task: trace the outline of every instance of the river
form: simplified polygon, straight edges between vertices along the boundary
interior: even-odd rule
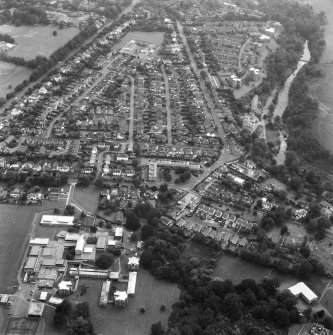
[[[304,65],[309,61],[311,57],[310,53],[307,40],[304,45],[304,49],[303,54],[300,59],[298,63],[297,67],[291,75],[287,79],[284,85],[280,91],[278,97],[278,101],[273,114],[273,120],[275,116],[279,116],[281,118],[288,104],[289,98],[289,91],[292,83],[297,74]],[[285,134],[284,134],[280,130],[279,134],[281,145],[280,143],[280,148],[279,152],[276,157],[277,165],[283,165],[285,161],[285,155],[287,147],[286,138]]]
[[[307,0],[314,8],[318,12],[322,11],[326,13],[328,23],[325,27],[325,35],[326,47],[320,59],[320,68],[325,73],[325,77],[319,80],[314,84],[310,86],[310,92],[319,102],[320,111],[318,116],[313,123],[313,131],[316,136],[323,147],[333,153],[333,93],[333,26],[333,0]]]

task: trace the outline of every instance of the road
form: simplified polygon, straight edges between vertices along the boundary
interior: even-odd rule
[[[167,132],[168,144],[171,145],[172,145],[172,123],[171,118],[170,101],[170,97],[169,82],[168,77],[165,71],[164,65],[162,65],[161,68],[164,77],[165,89],[166,104],[167,118]]]
[[[225,136],[226,135],[223,128],[220,120],[213,103],[212,100],[211,96],[202,77],[198,68],[196,62],[188,44],[186,37],[183,31],[183,27],[179,21],[177,21],[177,27],[184,46],[185,48],[190,61],[191,66],[198,79],[199,84],[211,113],[212,116],[216,125],[219,136],[223,140]]]
[[[131,81],[131,87],[130,106],[130,114],[129,133],[129,143],[132,143],[133,145],[133,140],[134,122],[134,110],[135,92],[135,81],[133,77],[131,76],[129,76]]]

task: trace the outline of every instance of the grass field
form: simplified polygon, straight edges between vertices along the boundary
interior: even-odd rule
[[[18,318],[15,318],[8,321],[5,332],[5,335],[35,335],[39,324],[39,319]]]
[[[105,308],[98,307],[99,298],[103,280],[80,280],[80,285],[85,284],[89,287],[86,294],[82,297],[74,298],[80,301],[88,301],[90,305],[90,313],[92,322],[96,333],[111,335],[146,335],[150,334],[150,329],[152,324],[161,321],[166,327],[172,304],[178,300],[180,292],[176,285],[156,280],[147,271],[140,269],[137,279],[136,292],[134,297],[129,297],[128,306],[124,309],[117,309],[113,306],[109,305]],[[115,283],[116,288],[124,291],[128,285],[124,283]],[[165,312],[161,312],[160,308],[163,303],[167,309]],[[142,315],[139,310],[144,305],[146,312]]]
[[[76,186],[74,190],[73,198],[75,202],[86,210],[94,214],[97,209],[98,205],[99,191],[94,185],[90,185],[89,187],[85,188],[80,188]]]
[[[59,30],[54,26],[51,25],[47,26],[37,25],[39,26],[22,26],[18,27],[10,25],[2,25],[0,28],[0,33],[11,35],[15,40],[16,47],[9,52],[9,55],[13,56],[22,57],[26,59],[32,59],[39,56],[49,57],[55,50],[64,45],[79,32],[78,28],[72,27]],[[53,38],[52,33],[55,29],[57,32],[57,36]]]

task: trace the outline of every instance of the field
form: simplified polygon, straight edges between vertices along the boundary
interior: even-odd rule
[[[82,297],[75,297],[75,301],[88,301],[90,305],[90,313],[95,332],[98,333],[112,335],[146,335],[150,333],[151,324],[161,321],[166,327],[172,304],[178,300],[180,292],[176,285],[156,280],[147,271],[140,269],[137,279],[136,292],[134,297],[129,297],[128,306],[124,309],[117,309],[113,306],[109,305],[105,308],[98,307],[99,298],[102,284],[102,280],[93,280],[85,279],[80,280],[79,286],[85,284],[89,287],[86,294]],[[54,335],[59,333],[51,327],[47,321],[45,333]],[[126,290],[127,283],[114,283],[118,290]],[[163,303],[166,307],[166,311],[161,313],[160,309]],[[139,310],[144,306],[146,311],[143,315]],[[53,316],[48,315],[47,319],[51,321]]]
[[[25,67],[16,65],[11,63],[0,61],[0,97],[1,97],[5,98],[8,93],[13,91],[17,85],[22,83],[24,79],[29,79],[29,77],[32,72],[32,70]],[[10,84],[12,88],[8,88]]]
[[[15,318],[8,321],[5,332],[5,335],[32,335],[36,334],[39,324],[39,319],[16,318]]]
[[[67,28],[60,30],[53,26],[23,26],[17,27],[9,25],[2,25],[0,28],[0,33],[11,35],[15,40],[16,47],[9,52],[9,55],[13,56],[22,57],[26,59],[32,59],[39,56],[49,57],[55,50],[64,45],[79,32],[78,28],[74,27]],[[52,33],[55,29],[57,32],[57,36],[53,37]]]

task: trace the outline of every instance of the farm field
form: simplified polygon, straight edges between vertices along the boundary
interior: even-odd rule
[[[84,209],[94,214],[97,209],[98,205],[99,193],[99,189],[98,189],[93,185],[88,186],[90,187],[84,188],[80,188],[76,186],[74,190],[73,199],[76,203]]]
[[[79,29],[75,27],[66,28],[60,30],[56,27],[51,25],[47,26],[23,26],[17,27],[10,25],[2,25],[0,28],[0,34],[10,34],[15,40],[16,47],[9,51],[9,55],[14,56],[21,57],[25,59],[32,59],[38,56],[48,57],[60,47],[64,45],[78,33]],[[53,37],[52,33],[55,29],[57,32],[57,36]]]
[[[79,286],[85,284],[89,287],[86,294],[82,297],[75,298],[75,300],[84,301],[88,301],[90,305],[90,313],[95,332],[98,333],[112,335],[146,335],[150,333],[151,324],[161,321],[166,327],[172,304],[178,300],[180,292],[176,285],[157,280],[146,271],[140,268],[137,279],[136,292],[134,297],[129,297],[128,302],[128,306],[124,309],[117,309],[109,304],[105,309],[98,306],[102,284],[102,280],[80,280]],[[124,283],[115,283],[116,288],[124,291],[128,285]],[[166,307],[166,311],[161,313],[160,309],[163,303]],[[146,311],[143,315],[139,310],[144,306]]]

